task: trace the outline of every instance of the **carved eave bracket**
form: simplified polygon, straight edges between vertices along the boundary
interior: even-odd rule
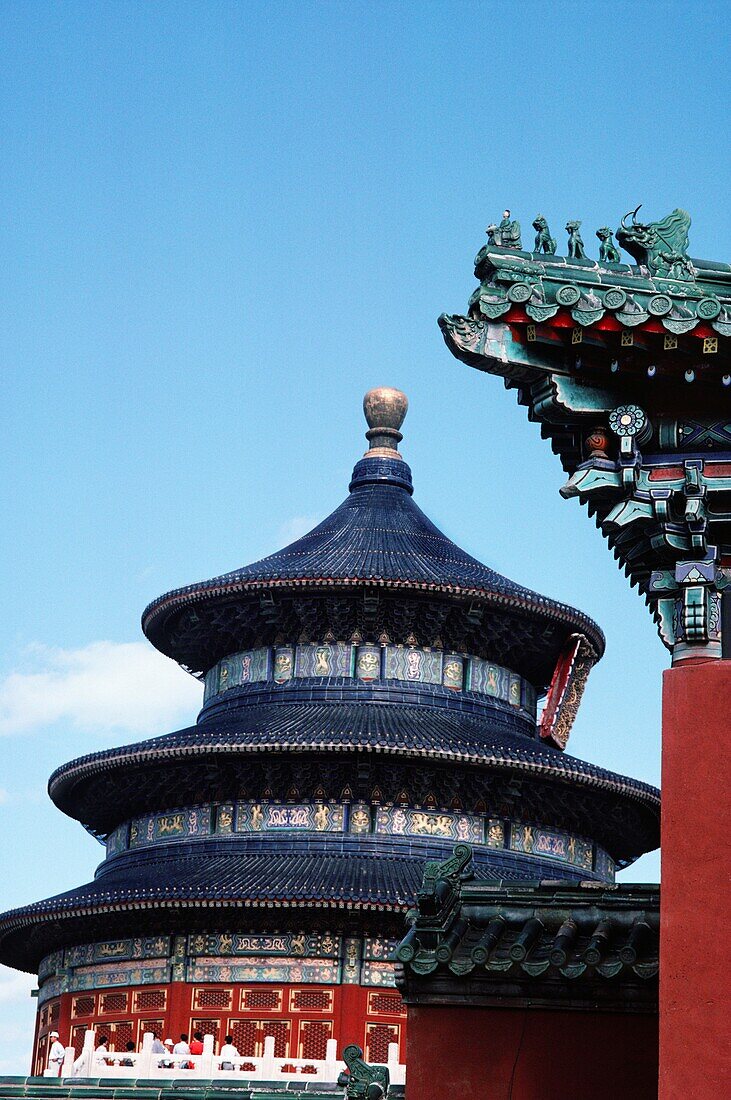
[[[577,497],[587,507],[633,585],[637,586],[651,607],[663,643],[672,651],[674,660],[725,655],[722,636],[723,599],[731,599],[731,391],[725,384],[731,340],[722,340],[714,375],[725,383],[719,388],[688,385],[698,379],[675,339],[649,331],[631,342],[614,328],[531,324],[526,312],[514,306],[497,320],[443,314],[438,321],[447,345],[457,358],[477,369],[502,377],[549,440],[569,477],[561,492],[565,498]]]

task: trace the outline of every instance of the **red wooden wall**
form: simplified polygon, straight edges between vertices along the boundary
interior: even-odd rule
[[[230,1032],[242,1056],[260,1056],[265,1036],[274,1035],[276,1057],[324,1059],[327,1039],[336,1038],[339,1049],[354,1041],[363,1047],[367,1060],[385,1062],[389,1043],[398,1041],[401,1062],[405,1053],[405,1010],[399,993],[393,989],[366,988],[357,985],[315,986],[276,984],[200,985],[174,982],[166,986],[146,986],[67,993],[40,1008],[32,1073],[41,1074],[46,1065],[48,1032],[58,1030],[64,1045],[74,1045],[79,1053],[86,1029],[92,1027],[110,1038],[110,1049],[120,1051],[130,1039],[140,1047],[144,1031],[151,1031],[163,1039],[198,1030],[215,1035],[218,1044]]]

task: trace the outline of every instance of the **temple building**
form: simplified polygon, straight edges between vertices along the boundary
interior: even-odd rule
[[[603,634],[588,616],[510,581],[465,553],[428,519],[413,500],[411,470],[398,451],[407,403],[403,393],[385,388],[369,391],[364,401],[369,449],[355,466],[346,499],[327,519],[289,546],[250,566],[164,594],[146,608],[141,625],[150,643],[204,683],[203,707],[194,726],[149,740],[84,756],[60,767],[50,778],[50,798],[105,845],[105,855],[91,883],[0,916],[0,962],[39,975],[34,1072],[43,1072],[51,1029],[79,1050],[87,1027],[103,1028],[117,1051],[147,1031],[170,1036],[199,1029],[221,1040],[229,1032],[243,1056],[258,1055],[265,1036],[275,1036],[277,1056],[322,1058],[327,1040],[361,1044],[368,1062],[385,1062],[388,1043],[397,1042],[405,1056],[405,1008],[395,982],[393,958],[426,866],[449,864],[455,844],[469,845],[475,888],[496,890],[515,909],[509,890],[550,879],[553,891],[611,891],[616,871],[659,844],[659,795],[654,788],[574,758],[564,751],[588,674],[604,650]],[[461,943],[466,929],[445,916],[446,893],[436,907],[448,954]]]

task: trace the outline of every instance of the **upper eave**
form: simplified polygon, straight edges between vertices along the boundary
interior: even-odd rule
[[[143,632],[158,649],[196,671],[204,671],[227,653],[217,652],[238,629],[229,630],[224,641],[216,635],[215,626],[205,619],[202,612],[246,603],[246,615],[259,625],[277,613],[265,594],[282,599],[292,592],[299,600],[340,593],[351,598],[363,592],[391,591],[398,597],[421,596],[461,605],[472,602],[487,608],[555,624],[586,635],[599,658],[605,646],[601,630],[587,615],[524,587],[478,561],[441,532],[419,508],[403,485],[405,462],[365,458],[355,470],[374,463],[383,480],[364,481],[362,476],[351,482],[351,492],[341,505],[315,528],[290,545],[260,561],[215,578],[168,592],[151,603],[142,615]],[[263,606],[253,603],[258,595]]]
[[[475,275],[482,283],[471,299],[477,314],[493,320],[503,316],[515,303],[524,307],[531,322],[541,323],[554,317],[563,308],[568,308],[576,325],[590,326],[608,315],[615,317],[621,326],[631,329],[656,320],[668,333],[679,335],[691,332],[699,326],[707,326],[710,335],[731,336],[731,266],[692,259],[697,277],[690,280],[654,276],[639,266],[517,251],[512,249],[485,246],[476,258]]]

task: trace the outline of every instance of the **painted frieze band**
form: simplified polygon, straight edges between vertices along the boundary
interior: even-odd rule
[[[576,837],[550,830],[537,828],[529,825],[518,825],[512,824],[510,828],[510,848],[515,851],[557,859],[589,870],[593,870],[593,847],[591,843]]]
[[[127,849],[134,850],[178,841],[257,834],[323,833],[433,838],[463,842],[556,860],[596,873],[609,880],[614,877],[614,863],[603,850],[586,839],[561,831],[487,815],[390,805],[374,806],[362,801],[353,802],[281,803],[248,800],[235,803],[211,804],[140,817],[116,829],[107,840],[107,859]],[[144,943],[148,941],[117,941],[121,944]],[[219,946],[210,953],[225,954]],[[115,957],[146,957],[121,954]]]
[[[167,983],[171,981],[200,982],[276,982],[319,984],[352,983],[379,987],[395,985],[391,959],[398,941],[376,936],[344,936],[332,933],[251,933],[192,933],[186,937],[155,937],[142,940],[108,941],[83,945],[55,952],[42,960],[39,970],[40,1004],[63,993],[94,989]],[[152,952],[158,952],[157,957],[147,957]]]
[[[414,646],[334,643],[314,644],[307,643],[246,651],[229,656],[210,669],[205,678],[204,704],[234,688],[265,681],[283,684],[293,679],[339,677],[370,683],[382,680],[435,685],[457,692],[469,692],[492,697],[527,712],[534,719],[536,712],[536,692],[532,685],[512,671],[480,658],[448,653]]]
[[[338,958],[340,951],[340,938],[327,932],[314,934],[308,933],[286,933],[266,935],[256,934],[221,933],[217,934],[196,934],[188,937],[187,951],[190,956],[232,956],[236,957],[255,956],[265,954],[269,956],[273,955],[324,958]]]
[[[186,971],[186,981],[193,982],[277,982],[320,984],[340,984],[340,963],[321,960],[310,961],[291,957],[276,958],[265,956],[253,956],[237,962],[225,957],[213,957],[198,961],[189,961]]]

